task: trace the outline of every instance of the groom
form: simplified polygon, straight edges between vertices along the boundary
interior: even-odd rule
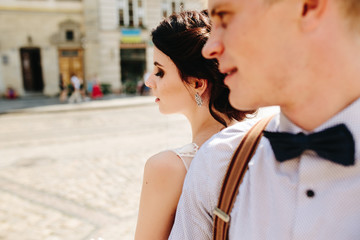
[[[211,36],[203,50],[204,57],[218,59],[221,72],[226,73],[225,84],[231,89],[230,101],[237,109],[246,110],[279,104],[281,112],[271,120],[250,164],[231,213],[229,235],[230,239],[302,239],[331,240],[358,239],[360,235],[360,165],[359,161],[360,137],[360,0],[209,0],[209,10],[213,24]],[[185,181],[182,195],[177,210],[175,222],[169,240],[212,239],[213,210],[216,206],[223,177],[233,153],[248,128],[247,123],[239,123],[221,132],[204,144],[193,161]],[[282,142],[288,149],[282,149],[276,141]]]

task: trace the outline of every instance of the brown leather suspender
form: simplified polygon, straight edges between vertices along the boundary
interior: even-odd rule
[[[262,119],[256,123],[246,134],[241,141],[237,149],[234,154],[230,163],[226,174],[224,178],[223,183],[218,202],[218,206],[214,211],[214,217],[213,240],[223,240],[228,239],[228,233],[230,218],[230,214],[239,190],[239,187],[248,168],[248,163],[251,159],[256,150],[262,136],[263,131],[273,116]]]

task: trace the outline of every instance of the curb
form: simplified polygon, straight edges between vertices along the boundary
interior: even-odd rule
[[[131,97],[115,99],[103,100],[94,101],[69,104],[60,104],[41,106],[25,108],[7,110],[0,112],[0,114],[32,114],[51,113],[55,113],[79,111],[104,110],[102,109],[116,109],[123,108],[144,106],[149,105],[153,105],[155,104],[153,96],[134,96],[136,97]]]

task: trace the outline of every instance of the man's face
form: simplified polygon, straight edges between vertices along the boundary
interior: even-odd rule
[[[295,17],[300,7],[296,5],[296,1],[283,0],[271,5],[264,0],[209,0],[209,11],[213,25],[210,38],[202,51],[205,58],[218,58],[221,72],[228,74],[224,82],[230,89],[230,101],[233,106],[242,110],[254,109],[259,107],[273,105],[281,105],[284,99],[289,96],[296,85],[291,84],[292,69],[297,65],[295,61],[299,51],[296,47],[297,32]]]

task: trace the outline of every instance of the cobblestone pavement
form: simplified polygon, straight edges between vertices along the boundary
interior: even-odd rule
[[[85,240],[96,239],[113,240],[117,239],[132,240],[135,228],[143,167],[147,158],[160,150],[180,146],[190,141],[190,129],[184,117],[177,115],[164,116],[159,113],[156,105],[147,105],[128,108],[85,111],[53,112],[39,114],[35,113],[30,114],[22,113],[0,115],[0,240]]]

